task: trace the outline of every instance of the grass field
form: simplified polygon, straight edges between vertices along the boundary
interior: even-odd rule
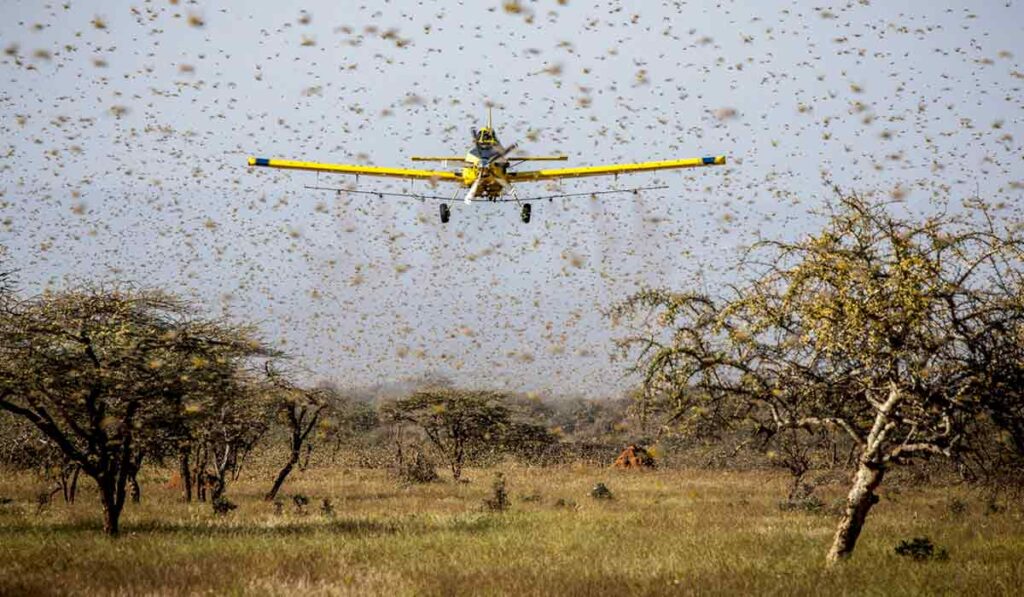
[[[299,512],[289,498],[281,514],[259,498],[270,476],[239,480],[228,492],[239,508],[223,518],[213,515],[208,504],[182,504],[176,491],[163,486],[167,474],[152,468],[144,478],[144,501],[126,508],[120,538],[113,540],[101,535],[99,505],[88,480],[75,506],[56,503],[37,515],[34,495],[42,487],[29,476],[6,475],[0,482],[0,496],[15,499],[0,508],[0,594],[100,593],[105,594],[253,593],[262,594],[560,594],[1019,594],[1024,584],[1024,517],[1016,506],[990,515],[979,498],[958,488],[916,487],[886,492],[872,513],[852,561],[829,571],[822,564],[836,523],[834,514],[779,510],[787,481],[783,475],[687,470],[632,472],[582,467],[536,469],[507,466],[504,470],[513,507],[506,513],[485,512],[481,504],[490,493],[494,470],[469,470],[470,484],[441,483],[403,487],[378,470],[312,470],[296,475],[285,487],[285,499],[298,492],[311,498],[306,512]],[[949,561],[915,562],[892,553],[898,540],[925,535],[949,550]],[[615,494],[612,500],[594,500],[588,492],[600,480]],[[827,504],[841,498],[844,489],[838,484],[822,491]],[[330,498],[335,512],[326,516],[319,508],[323,497]],[[954,499],[967,503],[965,512],[949,507]]]

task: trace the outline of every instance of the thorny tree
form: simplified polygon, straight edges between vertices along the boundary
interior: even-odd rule
[[[190,490],[194,489],[198,500],[205,501],[208,497],[216,512],[231,480],[236,479],[244,462],[269,429],[276,406],[275,390],[259,373],[247,371],[245,375],[239,375],[227,380],[231,383],[219,391],[205,393],[185,403],[184,439],[180,445],[179,464],[186,501],[191,499]]]
[[[644,290],[612,309],[612,318],[644,319],[636,333],[619,341],[624,352],[635,357],[648,400],[659,396],[673,404],[678,414],[754,423],[755,430],[771,434],[790,429],[812,430],[825,427],[847,434],[857,446],[858,456],[847,502],[826,561],[830,564],[850,556],[887,469],[923,458],[977,456],[999,441],[1024,454],[1024,289],[1020,230],[997,226],[986,205],[973,203],[959,217],[943,216],[916,222],[895,216],[887,206],[840,194],[823,231],[799,242],[758,242],[746,265],[754,271],[749,281],[723,300],[696,293]],[[997,429],[1000,433],[978,433],[982,429]]]
[[[28,420],[98,484],[104,515],[104,531],[116,536],[129,478],[137,473],[147,445],[180,421],[190,402],[232,389],[245,359],[270,352],[253,339],[250,330],[196,317],[188,304],[161,292],[126,289],[86,288],[38,296],[24,301],[10,301],[0,314],[0,408]]]
[[[325,388],[302,389],[292,384],[279,374],[268,367],[267,374],[274,387],[276,409],[286,422],[289,433],[289,447],[288,458],[276,478],[272,487],[265,497],[265,501],[273,501],[290,473],[300,459],[303,447],[309,445],[311,433],[315,430],[323,412],[328,404],[329,391]]]
[[[421,390],[387,405],[382,410],[385,419],[398,424],[408,423],[420,428],[449,467],[455,480],[460,480],[466,457],[471,453],[485,450],[489,446],[496,448],[500,445],[501,438],[511,423],[511,414],[505,403],[505,396],[497,392],[461,390],[446,388]]]

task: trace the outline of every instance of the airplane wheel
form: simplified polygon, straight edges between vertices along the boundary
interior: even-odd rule
[[[442,223],[447,223],[450,218],[450,210],[447,204],[442,203],[440,206],[440,218]]]
[[[531,205],[527,203],[522,205],[521,219],[523,223],[529,223],[531,215]]]

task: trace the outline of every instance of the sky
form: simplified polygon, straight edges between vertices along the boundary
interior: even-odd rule
[[[578,0],[365,2],[2,1],[0,83],[0,240],[26,294],[87,284],[126,283],[169,290],[192,300],[208,315],[256,323],[268,342],[287,351],[304,378],[362,387],[439,374],[464,385],[543,394],[616,397],[635,385],[613,343],[628,332],[605,316],[612,305],[644,287],[716,291],[743,278],[734,268],[741,251],[760,238],[795,239],[815,231],[833,186],[896,203],[893,208],[917,215],[954,210],[967,198],[982,197],[1016,219],[1024,196],[1024,3],[1013,0],[980,2],[852,1],[583,2]],[[571,166],[726,154],[727,166],[564,182],[565,193],[667,184],[663,191],[535,202],[531,223],[522,224],[515,204],[452,205],[451,222],[440,224],[437,203],[310,190],[305,185],[428,192],[427,183],[325,175],[247,168],[247,156],[408,167],[411,154],[464,154],[471,127],[483,125],[490,105],[500,139],[532,154],[568,153]],[[550,189],[538,182],[519,193],[543,195]]]

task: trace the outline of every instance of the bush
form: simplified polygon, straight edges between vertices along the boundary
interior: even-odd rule
[[[492,485],[492,497],[484,500],[484,504],[487,509],[494,512],[504,512],[510,507],[510,501],[508,497],[504,475],[498,472]]]
[[[211,503],[215,514],[222,516],[227,514],[238,507],[238,506],[222,495],[213,499]]]
[[[578,505],[574,500],[562,498],[560,498],[555,501],[554,506],[558,508],[566,508],[572,510],[578,509]]]
[[[292,500],[295,507],[296,513],[300,515],[304,515],[308,512],[306,509],[310,502],[310,498],[302,494],[296,494],[292,496]]]
[[[613,499],[613,495],[610,489],[602,482],[598,482],[592,489],[590,493],[591,497],[595,499],[606,500]]]
[[[826,505],[824,501],[814,495],[809,495],[798,499],[793,499],[785,501],[779,503],[779,509],[783,511],[803,511],[811,513],[820,513],[824,511]]]
[[[948,504],[948,512],[954,517],[959,517],[965,514],[968,509],[968,504],[964,501],[957,498],[952,498]]]
[[[436,482],[439,478],[435,463],[426,456],[421,450],[417,450],[409,460],[401,462],[398,466],[397,471],[397,476],[402,482],[412,484],[418,484]]]
[[[942,547],[937,548],[928,537],[918,537],[909,541],[905,540],[901,540],[894,550],[897,555],[910,558],[916,561],[921,561],[932,560],[943,561],[948,560],[948,551]]]

